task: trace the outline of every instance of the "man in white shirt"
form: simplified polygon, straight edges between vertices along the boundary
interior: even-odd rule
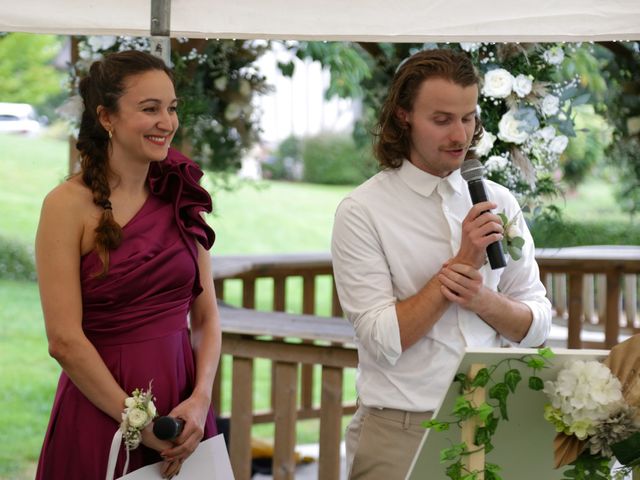
[[[534,256],[534,246],[517,202],[507,189],[490,181],[484,182],[489,200],[473,206],[459,168],[483,132],[476,111],[479,79],[467,55],[447,50],[422,51],[409,58],[397,69],[379,119],[374,150],[383,170],[349,194],[338,207],[333,231],[332,252],[335,278],[342,307],[355,329],[359,356],[357,384],[359,407],[346,431],[348,470],[352,479],[392,480],[405,478],[425,430],[421,425],[439,405],[466,346],[540,346],[546,339],[551,325],[551,310]],[[507,258],[507,267],[492,271],[486,260],[486,246],[503,238],[502,220],[491,211],[505,212],[508,218],[514,218],[525,240],[522,258],[517,261]]]

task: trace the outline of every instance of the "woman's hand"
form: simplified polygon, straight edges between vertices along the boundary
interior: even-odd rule
[[[172,447],[161,451],[162,457],[167,461],[174,461],[178,460],[182,462],[192,454],[198,446],[204,435],[204,427],[210,406],[210,399],[198,396],[194,394],[183,402],[178,405],[170,412],[169,416],[182,419],[184,422],[184,426],[180,435],[174,439]]]
[[[172,448],[175,445],[170,441],[158,439],[153,432],[153,423],[151,423],[142,430],[142,443],[147,447],[155,450],[159,452]],[[169,460],[165,459],[161,468],[162,477],[169,479],[178,474],[182,464],[182,460]]]

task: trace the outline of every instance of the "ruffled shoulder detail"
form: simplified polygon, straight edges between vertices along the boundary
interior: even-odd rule
[[[163,162],[153,162],[150,166],[148,180],[151,194],[172,203],[174,207],[175,217],[182,235],[187,235],[193,237],[208,250],[213,245],[215,238],[215,233],[202,217],[201,212],[211,213],[212,209],[212,201],[209,193],[197,183],[203,175],[201,168],[193,161],[171,147],[166,158]]]

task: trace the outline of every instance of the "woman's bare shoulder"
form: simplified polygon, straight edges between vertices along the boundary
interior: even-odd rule
[[[50,213],[55,215],[70,216],[79,219],[95,208],[92,197],[92,192],[81,180],[78,176],[74,176],[65,181],[50,191],[45,197],[43,203],[43,213]]]

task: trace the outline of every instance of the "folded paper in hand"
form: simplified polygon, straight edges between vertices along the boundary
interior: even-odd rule
[[[223,435],[219,434],[200,443],[198,447],[183,464],[178,477],[187,480],[233,480],[234,478],[228,454],[224,440]],[[120,478],[127,480],[157,480],[162,478],[161,473],[161,462],[141,468]]]

